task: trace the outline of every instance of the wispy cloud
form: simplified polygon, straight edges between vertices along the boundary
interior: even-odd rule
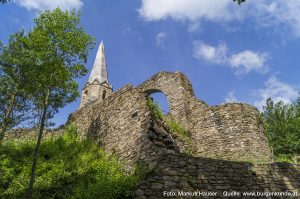
[[[264,105],[265,105],[267,99],[270,98],[275,102],[283,101],[285,103],[289,103],[297,97],[298,93],[296,87],[280,80],[273,76],[272,75],[265,83],[264,88],[259,89],[254,91],[253,92],[257,99],[255,100],[254,105],[260,110],[262,110]]]
[[[228,103],[239,102],[235,96],[235,92],[234,91],[230,91],[225,98],[225,102]]]
[[[23,7],[24,7],[29,10],[38,10],[40,11],[50,9],[50,10],[55,8],[58,7],[59,7],[64,10],[79,9],[83,6],[83,1],[79,0],[17,0],[14,2]]]
[[[205,43],[201,41],[194,41],[193,46],[193,56],[200,60],[204,60],[211,63],[215,64],[219,64],[226,65],[235,70],[237,75],[246,74],[252,71],[257,71],[255,72],[263,73],[267,71],[267,64],[266,66],[267,57],[266,53],[262,53],[256,52],[249,50],[245,50],[241,52],[230,55],[225,43],[220,44],[217,46],[213,46]]]
[[[166,32],[159,32],[156,36],[156,45],[159,47],[163,47],[163,44],[166,38]]]

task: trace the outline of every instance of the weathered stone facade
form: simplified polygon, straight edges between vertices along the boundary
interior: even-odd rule
[[[273,158],[272,154],[265,136],[263,126],[260,120],[258,110],[250,105],[239,103],[226,104],[211,107],[195,97],[190,83],[182,73],[160,72],[137,87],[128,85],[117,91],[104,100],[95,101],[74,113],[70,118],[70,122],[77,125],[82,137],[91,136],[98,140],[99,144],[108,151],[117,154],[124,163],[125,168],[128,172],[138,163],[148,165],[152,171],[139,184],[135,192],[134,198],[164,198],[166,192],[173,192],[177,195],[172,198],[186,198],[178,195],[178,191],[189,192],[197,191],[203,193],[216,192],[211,198],[222,198],[224,192],[239,194],[246,192],[254,193],[283,192],[300,193],[300,166],[286,163],[271,163]],[[173,118],[188,129],[190,136],[191,143],[184,143],[178,135],[174,134],[164,121],[154,117],[153,113],[147,105],[148,96],[156,92],[163,92],[168,99],[170,111],[169,116]],[[187,147],[192,147],[196,150],[191,154],[185,153]]]
[[[187,191],[217,192],[218,195],[210,198],[221,198],[224,191],[248,192],[289,191],[300,192],[300,165],[272,163],[273,156],[269,147],[257,109],[247,104],[237,103],[225,104],[217,106],[210,106],[195,97],[192,87],[188,79],[182,73],[160,72],[137,87],[127,85],[108,96],[91,101],[70,116],[68,122],[77,126],[81,138],[88,137],[94,138],[106,151],[116,154],[124,164],[126,170],[130,172],[136,164],[147,164],[152,171],[138,184],[134,198],[164,198],[164,191],[170,192]],[[170,112],[168,116],[185,127],[189,132],[189,143],[185,143],[181,138],[172,131],[164,121],[154,117],[153,113],[147,104],[149,95],[156,92],[161,92],[165,94],[169,103]],[[188,147],[193,147],[193,153],[185,153]],[[177,194],[174,198],[180,198]]]
[[[156,92],[161,92],[165,94],[169,102],[170,114],[181,124],[187,128],[190,132],[193,144],[196,148],[196,155],[200,157],[210,157],[223,159],[244,160],[255,160],[261,162],[268,162],[272,160],[272,156],[264,131],[260,118],[258,110],[254,107],[247,104],[237,103],[233,103],[210,107],[205,103],[195,97],[192,86],[186,76],[178,72],[175,73],[163,72],[154,76],[137,87],[143,92],[150,94]]]
[[[259,164],[254,164],[243,162],[233,162],[222,160],[197,157],[191,157],[184,154],[177,153],[175,154],[167,154],[159,160],[158,166],[143,180],[139,184],[135,192],[135,198],[140,199],[177,198],[266,198],[300,198],[300,165],[295,165],[287,163]],[[274,195],[265,195],[268,194],[291,194],[289,195],[282,195],[281,197]]]
[[[74,113],[71,118],[71,121],[78,126],[80,132],[84,135],[94,136],[109,150],[119,151],[120,156],[125,156],[130,160],[134,160],[130,157],[140,158],[134,153],[140,153],[140,148],[148,143],[147,139],[151,121],[151,111],[147,105],[147,96],[155,92],[163,92],[166,96],[169,102],[170,114],[176,121],[186,127],[190,133],[192,145],[195,149],[194,155],[200,157],[209,157],[227,160],[240,160],[262,162],[270,162],[273,158],[265,136],[262,124],[259,119],[259,113],[256,108],[246,104],[236,103],[211,107],[195,98],[192,87],[187,78],[181,73],[161,72],[154,76],[137,87],[127,86],[112,94],[106,100],[100,99],[95,101]]]

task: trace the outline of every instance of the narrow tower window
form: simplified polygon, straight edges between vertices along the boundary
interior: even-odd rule
[[[102,99],[105,99],[106,95],[106,90],[104,90],[102,95]]]

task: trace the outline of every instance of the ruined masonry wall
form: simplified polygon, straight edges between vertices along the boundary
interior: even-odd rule
[[[215,192],[216,195],[207,198],[228,198],[223,196],[224,190],[228,193],[236,191],[240,193],[245,192],[261,193],[266,192],[284,192],[297,193],[297,197],[262,197],[265,198],[299,198],[300,190],[300,165],[296,165],[287,163],[259,164],[252,165],[254,164],[239,162],[234,162],[205,158],[201,158],[191,157],[184,154],[175,153],[177,154],[168,154],[159,160],[160,164],[143,180],[139,184],[135,192],[135,198],[137,199],[156,198],[190,198],[188,197],[179,197],[178,191],[189,192],[198,191],[203,193],[206,192]],[[164,197],[164,191],[173,194],[173,196]],[[237,195],[229,198],[245,198]],[[194,198],[206,198],[206,197],[202,195]],[[247,198],[257,198],[256,196],[244,197]]]
[[[77,126],[78,132],[82,132],[81,137],[91,137],[97,140],[100,146],[104,147],[109,152],[114,153],[120,157],[126,168],[126,170],[130,170],[138,163],[148,163],[155,167],[156,163],[156,159],[169,148],[174,150],[174,144],[167,132],[151,119],[151,112],[146,104],[147,102],[147,95],[128,85],[113,94],[103,101],[97,101],[79,110],[71,115],[69,122]]]
[[[205,103],[195,97],[191,84],[184,74],[178,72],[174,73],[168,72],[160,72],[136,88],[143,92],[150,94],[157,92],[164,93],[169,103],[170,115],[190,132],[192,144],[197,151],[193,154],[199,157],[210,157],[231,160],[249,160],[259,162],[268,162],[272,161],[273,157],[266,138],[264,134],[263,124],[260,122],[258,110],[254,107],[247,104],[237,103],[233,103],[216,106],[209,106]]]
[[[270,148],[269,148],[267,139],[264,133],[263,125],[261,121],[259,112],[256,108],[247,104],[239,103],[233,103],[210,107],[199,105],[198,99],[195,99],[190,102],[192,111],[190,116],[192,136],[195,144],[197,147],[197,152],[198,156],[224,159],[228,160],[232,160],[262,162],[271,162],[273,158]]]
[[[107,151],[116,154],[124,164],[126,171],[130,172],[137,163],[148,165],[152,170],[138,186],[135,192],[135,198],[141,199],[150,198],[163,198],[163,191],[174,191],[178,190],[189,191],[197,190],[204,191],[215,191],[219,194],[216,198],[220,198],[223,191],[296,191],[300,194],[300,165],[287,164],[258,164],[272,161],[272,154],[267,142],[257,109],[247,104],[235,103],[216,106],[209,106],[195,97],[190,83],[182,73],[161,72],[154,76],[137,87],[127,85],[109,96],[105,100],[99,99],[85,106],[72,114],[68,122],[77,126],[80,138],[89,137],[94,139]],[[171,117],[188,129],[190,136],[190,141],[189,145],[195,149],[191,155],[183,153],[185,145],[169,129],[164,122],[156,119],[147,105],[147,96],[155,92],[164,92],[169,102]],[[245,162],[233,162],[228,160],[241,161]],[[254,164],[246,163],[251,160]],[[16,139],[17,135],[10,137]]]
[[[100,99],[82,108],[73,114],[70,121],[78,126],[79,132],[83,132],[83,136],[94,136],[107,150],[116,152],[127,164],[153,158],[152,156],[145,158],[145,154],[151,154],[156,150],[153,143],[149,141],[148,134],[149,130],[152,125],[151,112],[147,106],[147,96],[156,92],[161,92],[165,94],[168,100],[171,117],[190,131],[191,141],[186,147],[174,134],[172,138],[179,151],[186,151],[186,148],[193,148],[192,152],[194,156],[201,157],[208,157],[228,160],[251,161],[264,163],[272,161],[272,154],[265,135],[262,123],[260,122],[258,110],[250,105],[238,103],[220,105],[211,107],[196,98],[189,80],[182,73],[160,72],[137,87],[130,86],[126,86],[114,93],[104,100]]]
[[[191,152],[193,156],[202,157],[207,157],[226,160],[249,161],[264,163],[272,162],[272,154],[265,135],[262,123],[260,122],[258,110],[252,106],[245,104],[237,103],[227,104],[216,106],[210,106],[195,97],[191,84],[184,74],[178,72],[174,73],[168,72],[160,72],[137,87],[128,85],[113,93],[103,100],[99,99],[92,102],[81,108],[70,116],[69,122],[76,125],[82,137],[86,136],[95,138],[106,150],[117,153],[129,168],[132,165],[137,162],[142,161],[153,163],[158,153],[162,153],[161,148],[166,148],[170,147],[182,152],[188,148],[192,148]],[[170,117],[174,119],[188,130],[190,134],[190,141],[187,145],[175,135],[170,135],[170,130],[165,128],[157,128],[162,124],[156,124],[147,105],[147,96],[156,92],[161,92],[165,94],[168,100],[170,109]],[[152,134],[160,134],[154,138],[150,136]],[[10,134],[9,136],[15,137],[19,136]],[[165,138],[167,143],[172,144],[165,144]],[[156,130],[152,130],[155,126]]]

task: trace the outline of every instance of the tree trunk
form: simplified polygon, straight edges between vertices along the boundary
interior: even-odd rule
[[[14,103],[15,103],[16,93],[18,92],[14,92],[9,101],[8,107],[6,111],[1,125],[0,134],[0,145],[2,144],[4,137],[5,132],[6,132],[9,120],[9,118],[13,109]]]
[[[35,177],[36,170],[38,158],[38,155],[41,142],[44,129],[46,117],[47,112],[48,108],[49,91],[47,91],[44,104],[43,110],[40,127],[39,132],[39,133],[36,146],[34,152],[34,156],[33,161],[31,174],[29,186],[28,191],[28,199],[32,199],[33,197],[33,188]]]

